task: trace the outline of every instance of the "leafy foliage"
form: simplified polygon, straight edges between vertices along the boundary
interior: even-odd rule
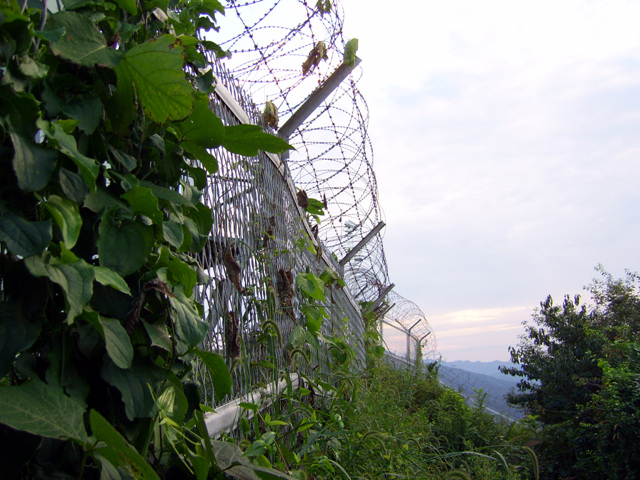
[[[537,477],[536,456],[525,444],[535,435],[527,424],[500,424],[480,406],[469,407],[459,394],[440,385],[434,372],[425,377],[409,372],[399,371],[380,363],[375,367],[369,368],[364,375],[354,376],[341,364],[323,380],[320,375],[313,379],[305,377],[305,386],[289,395],[287,404],[275,404],[272,413],[259,413],[252,426],[246,421],[240,443],[247,446],[244,454],[281,469],[298,479],[369,478],[411,478],[422,479],[445,478],[462,473],[463,478],[523,479]],[[258,411],[257,405],[246,406]]]
[[[211,78],[206,72],[205,52],[224,53],[215,43],[198,39],[197,32],[216,28],[216,16],[224,11],[218,0],[138,3],[128,0],[86,2],[65,0],[55,13],[11,0],[0,5],[0,299],[0,437],[9,447],[0,449],[6,478],[164,478],[182,472],[203,480],[221,472],[208,440],[196,397],[186,397],[197,358],[211,372],[217,400],[229,393],[232,381],[224,361],[217,354],[197,349],[209,328],[202,320],[202,307],[193,299],[199,278],[206,278],[194,259],[206,242],[212,223],[212,211],[199,201],[207,173],[215,173],[218,163],[208,149],[222,146],[240,154],[254,155],[260,150],[281,153],[290,147],[282,140],[250,127],[225,126],[209,109]]]
[[[333,290],[345,284],[334,270],[299,273],[296,278],[282,268],[281,307],[297,324],[284,344],[291,369],[317,355],[331,369],[308,378],[297,391],[288,384],[286,396],[268,410],[246,402],[243,407],[254,413],[253,422],[240,420],[240,442],[209,441],[193,373],[196,361],[208,369],[213,381],[213,397],[217,402],[231,391],[232,378],[222,357],[198,348],[209,329],[194,295],[203,276],[195,259],[209,238],[213,212],[199,201],[208,175],[216,172],[219,164],[210,149],[220,147],[240,155],[255,155],[260,149],[278,154],[291,147],[253,125],[227,126],[208,108],[213,79],[206,69],[206,53],[226,54],[216,43],[200,39],[201,30],[214,30],[223,6],[216,0],[147,1],[117,0],[63,0],[54,12],[9,0],[0,5],[0,385],[0,460],[4,478],[154,479],[183,478],[297,479],[396,473],[422,478],[446,472],[466,476],[477,473],[497,478],[521,464],[520,458],[502,450],[497,455],[475,451],[468,461],[458,461],[456,448],[486,448],[493,443],[470,441],[475,419],[456,393],[435,388],[434,398],[425,402],[407,398],[415,379],[380,368],[365,376],[354,372],[355,351],[339,330],[329,335],[323,327]],[[252,299],[256,305],[264,304],[262,337],[272,356],[282,339],[274,319],[276,293],[272,286],[265,300]],[[373,315],[369,316],[365,340],[371,366],[379,364],[383,351]],[[327,56],[320,41],[308,59],[310,70]],[[324,203],[311,198],[306,210],[314,219],[323,214]],[[504,430],[485,420],[482,433],[494,440]],[[302,246],[320,256],[320,246],[306,236]],[[350,42],[347,62],[354,60],[357,42]],[[295,287],[299,288],[299,305],[292,302]],[[325,0],[320,7],[328,11],[332,4]]]
[[[535,325],[527,325],[527,335],[523,337],[518,347],[510,349],[512,361],[520,367],[502,369],[506,373],[523,378],[518,385],[519,391],[511,396],[510,402],[522,407],[542,424],[540,451],[541,467],[547,478],[584,477],[603,479],[635,479],[640,465],[634,453],[635,441],[640,433],[639,411],[640,395],[638,384],[640,373],[638,334],[640,330],[640,297],[638,293],[638,275],[628,272],[625,279],[615,280],[599,266],[602,278],[589,287],[593,305],[581,305],[580,298],[571,299],[567,297],[561,307],[554,305],[551,297],[541,304],[541,309],[534,317]]]

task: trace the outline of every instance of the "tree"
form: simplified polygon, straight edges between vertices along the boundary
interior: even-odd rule
[[[547,298],[533,317],[534,324],[525,324],[526,331],[517,347],[510,347],[511,360],[517,367],[502,367],[502,372],[522,378],[516,391],[507,400],[535,417],[542,426],[541,443],[538,447],[542,470],[548,478],[575,478],[634,479],[640,470],[640,460],[633,453],[640,434],[640,344],[636,341],[640,323],[640,296],[637,288],[640,278],[636,273],[627,272],[625,279],[615,280],[599,266],[601,278],[587,288],[592,300],[590,305],[582,304],[579,296],[564,299],[562,306],[555,305],[551,297]]]

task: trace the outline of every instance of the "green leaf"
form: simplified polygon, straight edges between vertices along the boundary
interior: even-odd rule
[[[308,333],[306,329],[300,325],[297,325],[291,332],[288,338],[287,343],[287,347],[291,347],[291,349],[298,348],[304,344],[307,338]]]
[[[127,69],[122,68],[116,68],[117,88],[112,102],[107,103],[106,108],[110,123],[111,128],[119,135],[124,137],[130,135],[129,126],[133,121],[136,115],[136,106],[134,100],[134,94],[133,81]]]
[[[80,65],[87,66],[93,66],[97,64],[105,65],[109,67],[116,67],[122,55],[120,52],[108,46],[103,35],[88,16],[68,11],[63,11],[51,15],[44,28],[48,31],[64,28],[65,32],[59,41],[51,43],[51,51],[56,55]]]
[[[323,202],[313,198],[308,198],[308,205],[305,209],[307,212],[313,215],[324,215],[324,206]]]
[[[10,135],[14,150],[14,155],[12,161],[12,165],[17,178],[19,188],[24,191],[36,191],[45,187],[56,165],[57,152],[35,145],[28,141],[18,134],[10,132]]]
[[[151,390],[155,392],[159,377],[159,371],[152,366],[135,361],[130,369],[122,369],[118,367],[111,361],[106,361],[101,372],[103,379],[120,391],[125,407],[125,413],[130,420],[137,418],[149,418],[153,416],[155,405]]]
[[[356,53],[358,49],[358,43],[359,43],[357,38],[353,38],[348,41],[345,45],[344,55],[343,62],[352,68],[355,67],[356,61]]]
[[[184,262],[179,258],[172,254],[169,249],[163,246],[160,250],[160,255],[158,260],[158,264],[166,267],[169,274],[170,283],[174,285],[183,285],[185,294],[188,298],[192,295],[193,289],[197,283],[197,273],[195,267],[192,266]]]
[[[223,358],[218,354],[204,351],[198,348],[194,348],[192,351],[204,364],[208,370],[211,376],[214,388],[214,400],[217,402],[221,401],[227,394],[231,393],[232,381],[228,368]]]
[[[159,186],[151,182],[145,181],[143,180],[139,182],[141,186],[145,186],[150,188],[155,196],[160,199],[165,200],[170,203],[180,205],[184,205],[192,207],[194,206],[192,202],[187,198],[176,191],[168,188]]]
[[[249,410],[256,412],[259,410],[259,405],[254,403],[245,402],[241,402],[237,405],[241,408]]]
[[[250,460],[244,456],[242,450],[234,444],[215,440],[211,440],[211,444],[215,455],[217,466],[221,469],[225,471],[225,473],[233,478],[244,480],[260,480],[253,471]]]
[[[98,126],[103,114],[102,103],[99,97],[95,96],[89,96],[77,101],[62,106],[62,111],[71,118],[77,120],[79,129],[86,134],[90,134],[94,132]]]
[[[181,290],[181,286],[175,289],[176,297],[169,297],[170,303],[174,311],[173,318],[174,316],[175,328],[177,337],[186,345],[187,349],[193,348],[201,342],[204,338],[209,329],[209,324],[201,320],[202,316],[195,306],[193,301],[186,297]]]
[[[78,168],[80,174],[91,189],[95,191],[95,183],[99,170],[99,165],[94,159],[87,157],[79,152],[76,141],[74,137],[66,133],[59,122],[50,123],[42,120],[38,120],[37,125],[45,134],[49,139],[57,143],[59,150],[74,161]]]
[[[175,389],[173,385],[169,385],[155,400],[155,404],[161,416],[172,418],[174,412],[175,398]]]
[[[162,225],[164,239],[171,245],[179,249],[184,241],[183,226],[175,221],[165,221]]]
[[[173,347],[173,343],[164,324],[157,324],[149,323],[143,320],[143,324],[147,333],[150,337],[152,346],[156,346],[162,348],[167,351],[172,351]]]
[[[47,277],[53,282],[61,286],[66,298],[68,310],[66,321],[70,323],[79,315],[81,314],[84,307],[90,300],[93,293],[93,286],[94,274],[92,266],[88,264],[83,260],[79,260],[72,263],[59,263],[54,259],[50,257],[46,257],[46,262],[40,257],[34,256],[25,259],[25,265],[30,272],[35,276],[40,277]]]
[[[101,467],[100,479],[117,480],[126,480],[127,477],[124,479],[117,468],[110,462],[104,457],[94,452],[92,456],[98,462]]]
[[[326,310],[322,307],[306,305],[302,305],[301,309],[307,320],[306,325],[309,332],[315,335],[319,333],[324,319],[327,315]]]
[[[267,450],[265,442],[259,439],[255,441],[248,447],[244,453],[245,456],[249,457],[253,457],[263,455]]]
[[[324,301],[325,297],[324,290],[325,286],[324,281],[311,272],[309,273],[304,273],[296,275],[296,282],[300,287],[303,293],[309,297],[317,300]]]
[[[379,345],[373,345],[373,346],[369,348],[370,353],[376,358],[382,358],[384,355],[385,349],[383,346]]]
[[[132,15],[136,15],[137,13],[136,0],[116,0],[117,4],[123,9],[127,11],[128,13]]]
[[[180,424],[184,421],[186,415],[189,410],[189,401],[185,395],[184,386],[179,378],[171,372],[168,377],[168,381],[173,385],[173,391],[174,401],[171,415],[171,419]]]
[[[207,149],[195,143],[191,142],[186,142],[182,144],[183,149],[194,157],[193,158],[197,160],[204,166],[208,173],[212,174],[218,171],[218,166],[217,159],[211,154],[207,150]]]
[[[81,176],[63,167],[60,169],[58,177],[60,185],[65,195],[70,199],[79,204],[82,204],[90,191],[87,185],[84,181]]]
[[[256,156],[259,150],[279,154],[294,148],[279,137],[265,133],[258,125],[243,124],[225,127],[225,137],[221,145],[231,152],[246,156]]]
[[[183,167],[193,181],[193,185],[196,189],[200,190],[204,190],[207,186],[208,182],[208,176],[207,172],[202,168],[191,165],[185,164]],[[217,160],[216,162],[216,169],[217,167]]]
[[[92,435],[99,442],[95,454],[108,460],[110,464],[116,467],[121,467],[128,472],[135,472],[133,478],[144,480],[160,480],[158,476],[153,469],[140,453],[134,448],[128,444],[124,438],[107,420],[94,410],[91,410],[89,415]],[[106,468],[103,464],[103,473]]]
[[[136,87],[137,94],[142,105],[153,121],[161,124],[168,120],[178,120],[186,118],[191,113],[193,105],[193,88],[187,80],[183,69],[184,65],[182,54],[182,47],[176,43],[176,38],[168,34],[134,47],[126,53],[116,69],[119,74],[118,83],[131,79]]]
[[[60,391],[52,388],[46,384],[39,381],[33,381],[19,386],[0,387],[0,422],[18,430],[24,431],[44,437],[64,440],[69,439],[84,443],[88,439],[83,424],[84,408]]]
[[[38,79],[46,77],[49,69],[47,65],[39,63],[31,57],[25,54],[20,60],[19,71],[24,75],[31,78]]]
[[[207,97],[200,99],[194,103],[191,115],[181,122],[177,124],[179,132],[181,136],[181,142],[186,143],[194,143],[202,147],[209,148],[214,148],[219,147],[225,135],[225,128],[220,118],[213,113],[208,103]]]
[[[17,354],[31,347],[40,334],[41,329],[40,325],[27,320],[24,316],[21,309],[16,305],[4,302],[0,304],[0,378],[4,377],[8,372]]]
[[[109,286],[121,292],[131,295],[129,287],[123,278],[118,274],[114,271],[108,268],[99,266],[92,266],[94,273],[96,281],[102,285]]]
[[[205,458],[188,450],[189,459],[194,471],[196,475],[196,480],[206,480],[209,478],[209,474],[211,465],[207,458]]]
[[[69,11],[70,10],[74,10],[79,9],[83,7],[90,6],[101,6],[105,8],[106,4],[105,0],[62,0],[62,4],[65,10]]]
[[[214,17],[216,12],[220,12],[220,13],[224,14],[224,8],[222,4],[217,0],[202,0],[201,5],[202,11],[206,13],[212,17]]]
[[[100,223],[98,231],[99,235],[97,243],[99,260],[101,265],[115,271],[124,277],[138,270],[146,263],[154,242],[152,227],[127,219],[117,219],[116,214],[118,209],[114,207],[105,212]]]
[[[67,199],[52,194],[45,203],[45,206],[60,230],[66,247],[70,249],[74,247],[79,237],[82,221],[77,204]]]
[[[99,316],[99,320],[103,330],[107,353],[117,367],[127,369],[131,367],[134,353],[132,345],[128,335],[125,329],[122,325],[119,320]]]
[[[294,480],[294,477],[288,475],[271,468],[255,465],[245,456],[240,448],[234,444],[215,440],[211,440],[211,444],[215,454],[217,464],[219,468],[225,471],[225,473],[233,478],[244,480],[257,480],[261,479],[270,480]]]
[[[225,134],[225,130],[221,120],[212,112],[208,104],[208,100],[199,100],[195,104],[191,115],[186,119],[178,124],[178,128],[181,139],[181,145],[185,151],[191,154],[195,158],[200,161],[209,173],[214,173],[218,170],[217,160],[206,149],[220,146]]]
[[[34,31],[34,36],[43,40],[50,42],[56,42],[60,41],[63,36],[66,30],[62,27],[57,29],[52,30],[38,31]]]
[[[146,216],[152,220],[156,225],[162,225],[163,221],[163,212],[158,207],[158,199],[153,194],[150,188],[146,187],[137,186],[120,196],[124,199],[131,205],[134,214],[141,214]]]
[[[129,172],[133,170],[137,166],[137,162],[136,158],[128,154],[117,149],[110,144],[107,145],[109,153],[110,158],[121,165]]]
[[[183,213],[190,219],[193,220],[193,225],[187,223],[190,229],[192,234],[209,235],[210,232],[213,225],[213,216],[211,208],[199,202],[194,208],[189,208],[183,209]]]
[[[90,386],[85,375],[80,375],[78,369],[79,365],[76,361],[75,353],[70,349],[65,347],[65,343],[60,336],[55,335],[52,343],[50,338],[49,344],[52,348],[47,351],[47,362],[48,364],[45,376],[45,381],[50,387],[60,391],[64,391],[66,394],[84,407],[86,406],[86,400],[90,390]],[[87,340],[86,329],[83,331],[78,330],[78,341],[79,343]]]
[[[30,222],[20,217],[13,215],[0,216],[0,240],[6,243],[7,247],[13,254],[21,256],[25,258],[34,255],[38,255],[43,252],[48,245],[52,238],[51,227],[51,223],[49,220],[41,222]]]
[[[203,452],[209,460],[210,465],[215,465],[216,461],[214,452],[210,442],[210,436],[207,429],[204,419],[203,410],[207,408],[211,408],[200,404],[200,409],[194,409],[193,416],[197,430],[204,445]],[[213,408],[209,410],[213,413]]]
[[[36,122],[40,115],[40,102],[30,93],[15,93],[9,85],[0,85],[0,111],[2,115],[7,117],[14,132],[19,132],[25,138],[32,138],[37,131]]]
[[[337,272],[333,269],[329,267],[325,267],[325,269],[320,276],[321,279],[325,285],[332,285],[333,283],[337,283],[339,287],[343,287],[346,285],[344,281]]]

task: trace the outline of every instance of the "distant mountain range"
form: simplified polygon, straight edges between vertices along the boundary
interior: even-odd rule
[[[446,362],[444,361],[440,364],[450,367],[468,371],[469,372],[481,374],[494,377],[503,380],[515,383],[518,383],[519,378],[503,374],[498,370],[500,366],[514,367],[516,365],[510,362],[496,361],[487,362],[473,361],[459,361]]]
[[[514,421],[525,417],[521,410],[512,407],[506,402],[505,397],[510,391],[515,389],[518,378],[505,375],[499,372],[498,367],[502,365],[513,366],[511,363],[498,361],[486,362],[454,361],[456,362],[440,362],[439,377],[442,383],[459,392],[467,398],[468,403],[472,405],[476,395],[475,391],[482,389],[486,395],[484,405],[491,413]]]

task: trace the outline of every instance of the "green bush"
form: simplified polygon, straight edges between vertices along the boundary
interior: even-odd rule
[[[566,298],[561,306],[555,305],[550,297],[541,304],[541,309],[534,317],[535,325],[527,325],[527,334],[516,348],[511,348],[512,361],[519,366],[504,371],[522,378],[518,385],[519,391],[510,397],[511,402],[522,407],[539,421],[542,441],[536,448],[540,457],[541,469],[545,478],[636,479],[640,470],[640,461],[635,453],[637,440],[640,435],[640,345],[637,338],[640,333],[640,296],[638,292],[639,275],[627,271],[626,279],[615,280],[599,267],[602,278],[588,288],[592,301],[592,305],[582,304],[580,297]]]

